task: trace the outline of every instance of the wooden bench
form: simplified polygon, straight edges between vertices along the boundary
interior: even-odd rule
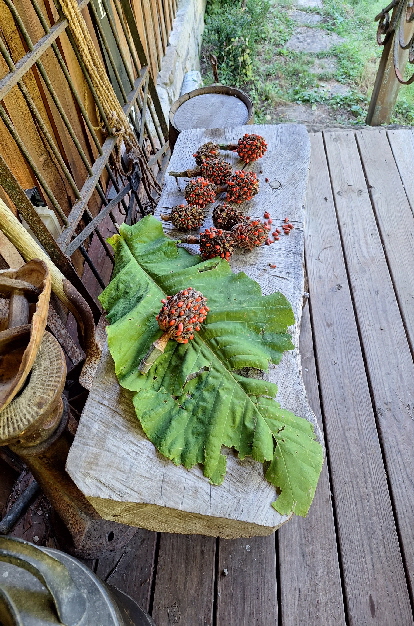
[[[221,487],[212,486],[197,466],[188,471],[164,459],[142,433],[128,392],[120,388],[115,376],[111,357],[106,351],[83,413],[67,464],[68,473],[103,518],[158,531],[201,534],[229,538],[270,534],[289,518],[278,513],[270,506],[276,497],[276,491],[264,478],[262,464],[247,459],[242,462],[229,450],[226,477]],[[299,331],[304,295],[304,238],[303,233],[304,199],[308,174],[310,147],[305,127],[297,125],[263,126],[244,126],[223,130],[193,130],[180,133],[169,168],[173,171],[182,171],[194,166],[193,154],[199,146],[207,141],[226,144],[233,143],[246,132],[255,132],[265,137],[269,147],[263,158],[249,166],[260,178],[260,191],[246,207],[246,214],[263,219],[264,212],[269,212],[275,229],[287,216],[295,226],[290,236],[281,235],[280,241],[245,254],[240,252],[233,255],[231,265],[234,272],[243,271],[261,285],[263,294],[281,291],[292,305],[296,322],[291,334],[296,350],[285,354],[280,365],[270,368],[267,379],[278,384],[278,400],[282,406],[312,421],[317,429],[315,418],[307,402],[301,375],[301,367],[298,349]],[[177,185],[174,178],[168,177],[156,214],[168,213],[168,208],[183,202],[184,179]],[[226,153],[236,168],[244,165],[235,153]],[[183,235],[166,223],[165,230],[176,239]],[[204,226],[211,226],[211,209]]]

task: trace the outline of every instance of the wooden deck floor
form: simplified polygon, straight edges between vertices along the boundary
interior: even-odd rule
[[[295,518],[270,537],[233,540],[155,533],[141,529],[122,551],[89,563],[103,579],[133,596],[143,608],[151,613],[157,626],[364,626],[407,626],[413,624],[412,604],[414,581],[414,209],[414,133],[410,130],[332,130],[311,135],[312,153],[308,189],[305,246],[309,296],[303,315],[301,346],[304,379],[309,399],[325,436],[327,458],[311,511],[306,519]]]

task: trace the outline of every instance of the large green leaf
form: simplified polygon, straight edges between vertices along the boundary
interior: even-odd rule
[[[164,236],[161,223],[152,217],[146,217],[133,227],[122,225],[119,234],[109,240],[115,251],[116,262],[112,281],[99,298],[109,318],[108,341],[120,385],[134,392],[133,400],[142,429],[160,452],[175,463],[190,468],[196,464],[202,464],[206,476],[215,484],[222,483],[226,468],[226,457],[221,451],[223,446],[235,449],[240,457],[250,456],[263,463],[269,461],[265,477],[282,492],[273,506],[282,514],[306,515],[313,498],[323,459],[322,448],[315,438],[312,426],[308,421],[282,409],[274,399],[277,392],[276,384],[242,375],[242,368],[268,369],[269,363],[278,363],[284,351],[293,348],[287,328],[294,323],[294,317],[287,299],[280,293],[262,296],[260,286],[243,273],[233,274],[228,262],[217,258],[203,261]],[[198,289],[207,297],[210,311],[202,328],[187,345],[169,341],[166,349],[145,375],[138,372],[138,367],[153,341],[163,334],[154,318],[161,306],[160,300],[187,287]]]

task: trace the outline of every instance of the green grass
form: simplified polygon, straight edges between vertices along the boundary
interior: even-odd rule
[[[288,15],[293,5],[286,0],[252,0],[232,2],[228,0],[208,0],[206,24],[202,53],[202,71],[205,85],[214,81],[207,61],[210,54],[215,54],[219,62],[219,78],[221,82],[241,88],[250,95],[255,105],[255,119],[258,123],[278,121],[276,106],[294,103],[314,107],[324,106],[331,118],[339,123],[364,124],[382,50],[376,42],[376,24],[373,19],[385,5],[384,0],[324,0],[323,9],[300,9],[321,15],[323,19],[315,27],[340,36],[345,40],[327,52],[316,54],[305,53],[286,49],[285,44],[299,26]],[[414,120],[414,85],[401,87],[398,100],[391,123],[412,124]],[[323,88],[323,81],[336,81],[347,86],[347,94],[333,94]],[[311,71],[318,58],[332,58],[336,66],[333,70],[321,68],[316,71]]]

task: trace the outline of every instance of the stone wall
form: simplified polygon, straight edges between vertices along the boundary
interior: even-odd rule
[[[185,82],[194,82],[193,90],[201,85],[198,72],[200,65],[199,61],[201,42],[204,25],[204,16],[206,0],[179,0],[178,9],[173,25],[173,29],[170,35],[169,42],[157,80],[157,89],[165,117],[168,121],[170,105],[180,96],[184,77],[189,71],[191,78]],[[185,91],[191,90],[186,87]]]

